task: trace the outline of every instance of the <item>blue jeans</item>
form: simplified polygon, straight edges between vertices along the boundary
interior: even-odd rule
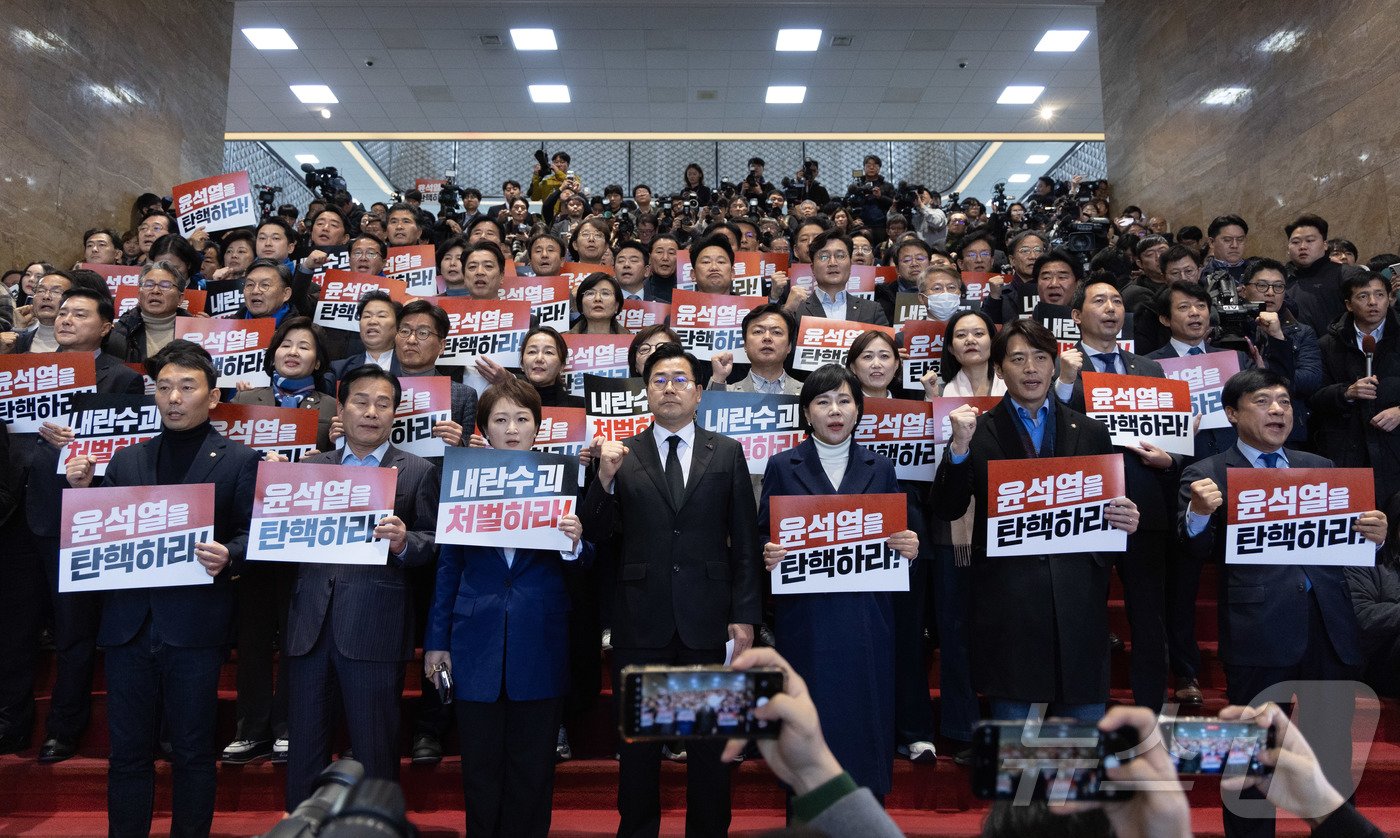
[[[217,691],[220,669],[226,653],[225,647],[176,647],[166,644],[154,629],[150,617],[131,642],[105,650],[105,668],[108,691],[108,720],[111,751],[108,781],[109,838],[150,835],[155,779],[153,750],[160,732],[162,715],[167,723],[172,747],[172,838],[208,837],[215,808]]]
[[[1057,717],[1074,719],[1088,723],[1097,723],[1106,712],[1106,703],[1070,704],[1056,702],[1051,702],[1046,705],[1042,705],[1044,709],[1043,718]],[[1033,703],[1008,699],[990,698],[991,719],[1001,721],[1025,722],[1031,714]]]

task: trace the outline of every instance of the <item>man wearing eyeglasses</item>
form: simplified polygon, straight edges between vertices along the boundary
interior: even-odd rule
[[[959,244],[959,267],[962,272],[993,273],[996,269],[997,243],[991,233],[979,230],[969,233]]]
[[[291,311],[292,283],[291,271],[284,265],[267,258],[258,258],[251,263],[245,276],[243,289],[244,301],[236,316],[241,319],[272,318],[278,326]]]
[[[1029,316],[1040,300],[1037,290],[1034,268],[1036,262],[1048,249],[1047,242],[1041,234],[1031,231],[1024,231],[1012,238],[1008,246],[1011,271],[1003,276],[993,276],[989,282],[988,299],[984,302],[983,309],[992,319],[994,323],[1002,324],[1023,316]]]
[[[35,326],[19,336],[12,351],[16,353],[35,353],[56,352],[59,348],[55,333],[55,323],[62,296],[75,284],[73,275],[65,271],[58,271],[41,276],[36,284],[30,308],[31,317],[37,322]]]
[[[741,445],[731,439],[696,426],[695,417],[702,393],[697,381],[701,363],[676,344],[661,344],[648,356],[643,371],[653,426],[628,440],[596,439],[598,473],[579,508],[587,539],[599,542],[617,538],[619,561],[612,613],[613,683],[620,683],[620,668],[629,665],[656,664],[676,665],[719,664],[725,660],[725,643],[732,641],[735,656],[752,645],[754,628],[761,618],[761,573],[755,503]],[[688,746],[687,836],[725,836],[730,822],[730,767],[720,761],[721,741],[697,741]],[[660,742],[620,745],[619,836],[657,836],[660,824]]]
[[[932,249],[923,238],[909,236],[899,242],[895,252],[896,282],[879,284],[875,288],[875,297],[888,323],[893,323],[896,297],[900,293],[920,293],[919,280],[924,270],[928,267]]]
[[[798,318],[808,316],[887,326],[890,321],[878,303],[849,294],[846,290],[852,267],[852,243],[850,238],[835,230],[823,232],[812,240],[809,249],[812,255],[812,273],[814,284],[811,295],[805,298],[792,314]]]

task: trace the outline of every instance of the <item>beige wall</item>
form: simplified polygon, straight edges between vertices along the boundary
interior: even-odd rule
[[[168,195],[173,184],[221,171],[233,11],[229,0],[3,0],[0,4],[0,213],[0,268],[43,257],[66,267],[81,257],[81,233],[89,226],[113,226],[120,232],[128,229],[131,200],[145,190]]]
[[[1215,215],[1237,211],[1251,224],[1251,254],[1285,257],[1283,224],[1302,212],[1314,212],[1329,220],[1332,235],[1354,240],[1364,258],[1400,247],[1400,45],[1396,3],[1391,0],[1257,0],[1225,2],[1110,0],[1097,12],[1108,167],[1118,205],[1137,203],[1150,213],[1165,213],[1176,227],[1193,223],[1203,227]],[[1212,89],[1227,86],[1251,87],[1250,97],[1236,107],[1206,106],[1200,100]],[[1269,53],[1257,48],[1269,35],[1295,29],[1301,36],[1294,51]]]

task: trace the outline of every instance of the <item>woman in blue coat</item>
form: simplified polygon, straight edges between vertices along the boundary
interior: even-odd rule
[[[882,800],[891,788],[895,742],[894,699],[895,692],[893,596],[887,592],[775,595],[775,630],[777,650],[803,678],[822,719],[836,720],[824,727],[824,734],[837,759],[859,785],[867,787]],[[832,364],[818,369],[805,380],[798,402],[810,437],[800,445],[770,459],[764,478],[759,515],[766,567],[771,570],[787,552],[771,540],[769,507],[772,496],[903,494],[892,461],[851,440],[864,408],[860,381],[844,367]],[[918,536],[906,529],[889,537],[888,544],[910,562],[918,555]]]
[[[572,513],[561,518],[559,528],[573,540],[571,551],[444,545],[440,553],[433,606],[429,615],[425,640],[425,669],[436,684],[441,668],[451,673],[461,744],[467,836],[547,836],[550,827],[556,739],[569,680],[568,625],[571,606],[564,575],[591,559],[591,549],[581,541],[582,526]],[[530,450],[541,420],[541,402],[535,387],[511,377],[487,388],[478,401],[476,421],[489,445],[497,449]]]

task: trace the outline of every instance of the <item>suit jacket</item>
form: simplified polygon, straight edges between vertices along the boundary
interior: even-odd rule
[[[58,459],[60,450],[50,445],[35,433],[18,436],[26,441],[29,468],[24,493],[25,512],[31,530],[36,536],[58,538],[62,490],[68,487],[66,478],[58,472]],[[96,358],[96,391],[101,394],[142,394],[144,390],[144,379],[113,355],[101,353]]]
[[[239,572],[246,550],[247,530],[251,516],[259,453],[235,441],[229,440],[211,428],[181,484],[213,483],[215,487],[214,539],[228,548],[231,563],[208,585],[104,591],[101,618],[97,641],[100,646],[119,646],[136,636],[149,616],[156,634],[166,643],[178,647],[200,647],[223,646],[230,641],[233,611],[232,578]],[[162,435],[154,438],[120,450],[113,455],[105,474],[102,486],[158,486],[157,458]]]
[[[854,296],[848,293],[846,300],[846,313],[844,319],[851,322],[888,326],[890,323],[884,312],[876,301]],[[800,320],[804,315],[823,318],[829,317],[817,296],[815,288],[794,314]]]
[[[327,620],[332,621],[335,643],[339,652],[350,659],[387,662],[411,659],[414,645],[412,597],[402,568],[430,564],[435,560],[435,532],[440,479],[438,466],[390,445],[379,467],[397,469],[394,513],[408,528],[406,548],[400,560],[391,555],[383,566],[300,563],[289,608],[285,653],[291,656],[307,656],[315,645]],[[345,448],[310,456],[305,463],[341,464]]]
[[[1127,494],[1137,505],[1141,515],[1138,532],[1172,532],[1175,525],[1171,503],[1180,469],[1180,455],[1172,455],[1174,465],[1166,469],[1155,469],[1145,465],[1136,453],[1124,451],[1124,459]],[[1159,378],[1166,378],[1161,366],[1157,361],[1125,351],[1119,350],[1126,374]],[[1082,378],[1077,377],[1068,404],[1075,412],[1083,413],[1085,409]],[[1074,346],[1085,354],[1085,371],[1097,371],[1090,356],[1093,351],[1081,342]]]
[[[491,703],[501,697],[503,683],[506,697],[514,701],[538,700],[566,695],[569,683],[569,628],[571,603],[565,575],[592,558],[592,547],[584,543],[579,561],[563,561],[558,550],[518,549],[508,566],[502,549],[493,547],[444,545],[439,558],[433,606],[429,612],[424,649],[451,651],[456,699]]]
[[[678,634],[688,648],[711,650],[724,647],[731,622],[754,625],[761,621],[762,569],[753,495],[742,447],[736,441],[696,426],[686,494],[679,509],[672,501],[656,444],[654,426],[624,441],[630,451],[623,461],[610,494],[598,479],[588,487],[580,513],[587,539],[598,545],[617,535],[620,544],[613,614],[613,644],[622,648],[662,648]]]
[[[1112,554],[1051,552],[1041,556],[987,558],[988,462],[1026,457],[1009,397],[979,418],[966,460],[954,464],[950,446],[938,468],[929,498],[932,515],[949,522],[961,518],[972,501],[975,512],[972,546],[972,660],[976,687],[987,695],[1024,701],[1103,702],[1108,698],[1109,660],[1107,644],[1109,561]],[[1051,398],[1056,417],[1054,454],[1058,457],[1114,453],[1107,430],[1099,423]]]
[[[1188,466],[1181,477],[1177,510],[1182,539],[1196,559],[1220,562],[1218,612],[1221,661],[1231,666],[1280,667],[1295,665],[1306,652],[1310,608],[1308,582],[1320,608],[1325,629],[1338,657],[1348,665],[1361,665],[1360,632],[1342,567],[1277,565],[1224,565],[1226,504],[1220,505],[1201,534],[1189,536],[1186,529],[1192,482],[1210,477],[1223,492],[1226,488],[1226,469],[1254,467],[1236,446],[1226,451]],[[1331,468],[1332,461],[1310,453],[1286,449],[1291,468]]]
[[[334,396],[318,391],[314,391],[305,396],[299,409],[318,410],[317,447],[318,451],[329,451],[332,446],[329,436],[330,425],[337,412],[337,402]],[[278,407],[277,402],[273,394],[271,385],[238,392],[231,401],[234,403]]]

